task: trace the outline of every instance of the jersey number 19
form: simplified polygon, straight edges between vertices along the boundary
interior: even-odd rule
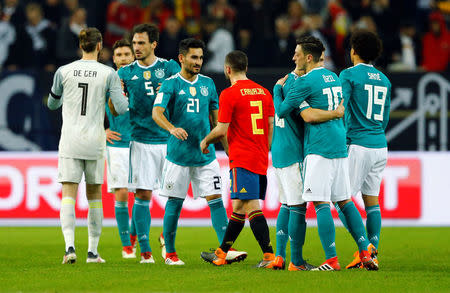
[[[372,119],[373,105],[380,105],[381,109],[379,114],[374,114],[373,117],[374,120],[383,121],[383,117],[384,111],[385,101],[387,94],[387,87],[379,86],[374,86],[369,84],[365,84],[364,88],[368,93],[368,104],[367,109],[366,118],[371,119]],[[381,93],[381,97],[379,97],[380,92]]]

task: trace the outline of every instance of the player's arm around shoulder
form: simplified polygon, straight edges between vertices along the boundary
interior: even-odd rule
[[[304,107],[300,106],[300,114],[303,120],[307,123],[320,123],[335,119],[343,118],[345,112],[344,99],[341,99],[340,103],[336,109],[332,110],[325,110],[313,108],[309,106],[306,102]]]
[[[55,73],[51,90],[47,101],[47,105],[50,110],[55,110],[61,107],[63,100],[62,102],[63,86],[63,79],[61,67],[55,72]]]
[[[311,90],[304,77],[298,77],[293,83],[287,95],[281,104],[280,109],[277,113],[280,118],[284,118],[288,116],[293,110],[299,107],[302,103],[310,94]]]

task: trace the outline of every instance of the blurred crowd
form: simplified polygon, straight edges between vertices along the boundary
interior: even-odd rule
[[[367,29],[378,33],[383,40],[384,52],[375,65],[389,71],[450,71],[450,34],[448,30],[450,11],[450,1],[424,0],[112,0],[3,0],[1,4],[0,39],[0,68],[9,70],[30,69],[53,71],[59,66],[78,59],[80,55],[77,36],[84,27],[95,26],[104,33],[104,48],[100,57],[102,62],[111,65],[111,47],[115,41],[127,35],[135,24],[151,21],[159,26],[161,33],[157,53],[160,57],[177,59],[179,41],[189,36],[203,39],[207,45],[204,67],[209,72],[222,72],[224,56],[233,49],[239,49],[249,54],[249,67],[293,67],[292,55],[296,45],[295,41],[298,36],[305,34],[313,35],[322,40],[326,48],[325,64],[328,69],[339,70],[350,65],[348,51],[350,33],[356,29]]]

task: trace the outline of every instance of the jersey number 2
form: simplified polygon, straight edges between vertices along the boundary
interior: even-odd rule
[[[252,128],[253,134],[258,135],[263,135],[264,133],[264,129],[259,129],[257,125],[257,121],[258,119],[262,119],[263,117],[262,101],[260,100],[258,101],[250,101],[250,106],[254,107],[258,107],[258,113],[251,114],[252,126]]]
[[[78,83],[78,88],[81,88],[82,90],[82,95],[81,112],[81,116],[86,116],[87,99],[88,93],[88,83]]]

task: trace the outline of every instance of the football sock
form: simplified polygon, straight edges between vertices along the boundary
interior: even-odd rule
[[[115,215],[120,238],[122,243],[122,246],[131,246],[131,244],[129,232],[129,221],[128,202],[120,201],[115,201]]]
[[[61,202],[60,217],[61,226],[65,242],[65,246],[66,252],[70,246],[71,247],[75,248],[74,244],[75,216],[75,200],[71,197],[63,197]]]
[[[335,231],[334,222],[332,217],[330,208],[329,204],[320,204],[315,207],[317,217],[318,231],[319,235],[325,254],[326,260],[337,256],[335,242]]]
[[[257,210],[248,214],[251,229],[263,252],[264,253],[273,253],[273,249],[270,240],[270,236],[268,227],[267,222],[262,211],[261,210]]]
[[[131,221],[130,228],[130,233],[131,235],[135,235],[137,234],[136,229],[135,223],[133,219],[134,209],[134,205],[133,203],[132,213],[130,219],[131,219],[130,223]]]
[[[379,205],[375,205],[373,206],[367,207],[365,208],[367,216],[366,226],[367,230],[367,235],[369,239],[370,243],[371,243],[378,249],[381,227],[381,216],[380,207]]]
[[[167,253],[171,253],[175,252],[175,239],[177,230],[177,226],[184,199],[170,197],[167,202],[165,208],[164,218],[163,223],[163,235],[165,243],[166,251]]]
[[[290,221],[290,212],[289,208],[286,204],[282,204],[280,207],[279,213],[277,218],[276,227],[276,256],[280,256],[284,259],[286,259],[286,246],[289,239],[289,232],[288,225]]]
[[[299,266],[305,263],[302,253],[302,249],[304,244],[306,231],[306,223],[305,219],[306,211],[306,207],[290,206],[289,225],[289,233],[291,252],[291,260],[294,265]]]
[[[97,250],[100,237],[102,228],[103,215],[102,200],[88,200],[89,207],[88,214],[88,239],[89,237],[88,246],[88,252],[92,252],[95,256],[98,254]]]
[[[233,212],[228,223],[227,229],[226,230],[225,235],[221,244],[220,247],[224,252],[228,252],[228,251],[232,246],[242,230],[245,224],[245,214],[241,214],[235,213]]]
[[[349,230],[348,226],[347,221],[344,214],[342,212],[338,204],[339,203],[335,203],[335,208],[338,213],[339,218],[341,221],[344,227],[348,230]]]
[[[341,208],[342,212],[345,216],[348,225],[348,229],[353,238],[356,242],[360,251],[367,250],[369,243],[361,216],[359,212],[356,207],[352,201],[350,201]]]
[[[149,242],[149,233],[151,221],[151,217],[149,209],[149,205],[150,201],[141,199],[136,197],[135,199],[134,208],[133,220],[134,220],[136,226],[137,236],[139,242],[141,253],[147,252],[151,252],[151,248]]]
[[[223,204],[222,198],[219,198],[208,201],[208,205],[210,209],[212,225],[216,232],[219,243],[222,243],[228,223],[228,220],[226,211]]]

